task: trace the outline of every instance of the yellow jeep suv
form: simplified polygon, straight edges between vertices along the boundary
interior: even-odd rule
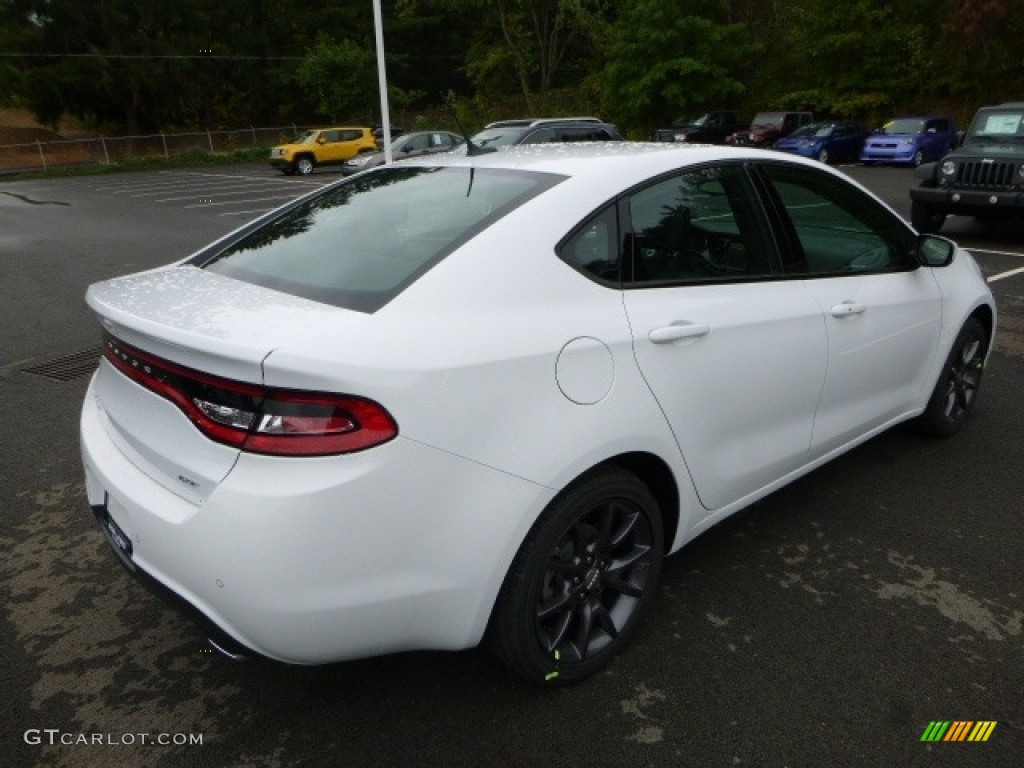
[[[378,151],[379,147],[371,129],[366,127],[354,127],[345,126],[309,130],[290,143],[273,147],[269,159],[272,167],[281,171],[286,175],[311,173],[317,165],[340,164],[344,161],[359,154]]]

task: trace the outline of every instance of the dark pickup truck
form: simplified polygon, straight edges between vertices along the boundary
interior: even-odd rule
[[[710,144],[722,144],[727,136],[734,132],[740,125],[735,114],[730,111],[721,110],[697,114],[681,118],[673,122],[671,128],[659,129],[653,134],[653,140],[663,142],[676,142]]]
[[[920,233],[937,233],[950,214],[973,216],[981,220],[1024,218],[1024,101],[984,107],[977,112],[961,144],[938,161],[921,165],[916,172],[923,180],[920,186],[911,189],[911,222]]]

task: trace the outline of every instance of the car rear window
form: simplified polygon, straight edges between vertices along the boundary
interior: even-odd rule
[[[564,177],[552,174],[493,169],[410,167],[404,164],[357,175],[285,210],[282,214],[238,239],[219,252],[199,254],[191,263],[224,275],[332,305],[372,313],[386,304],[460,245],[520,205],[561,181]]]

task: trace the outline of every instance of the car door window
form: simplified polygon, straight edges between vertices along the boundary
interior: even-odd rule
[[[777,253],[759,210],[751,183],[743,167],[737,164],[709,167],[678,174],[631,194],[626,202],[630,223],[630,236],[626,239],[627,261],[631,266],[629,281],[637,285],[655,285],[685,282],[748,279],[771,275],[777,262]]]
[[[407,143],[407,150],[411,152],[414,151],[419,151],[426,150],[429,146],[430,136],[426,134],[414,137]]]
[[[829,174],[814,169],[766,162],[762,168],[780,202],[786,227],[791,231],[790,245],[793,252],[786,260],[787,271],[812,275],[837,275],[912,269],[917,265],[913,258],[913,234],[897,217],[872,198]]]

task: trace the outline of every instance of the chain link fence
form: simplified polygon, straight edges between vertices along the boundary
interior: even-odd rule
[[[113,164],[128,158],[178,155],[190,152],[200,152],[211,155],[264,146],[268,147],[289,141],[298,135],[300,128],[294,125],[265,128],[252,127],[239,129],[182,133],[163,133],[147,135],[88,138],[32,142],[0,145],[0,173],[8,173],[43,170],[55,168],[96,164]]]

